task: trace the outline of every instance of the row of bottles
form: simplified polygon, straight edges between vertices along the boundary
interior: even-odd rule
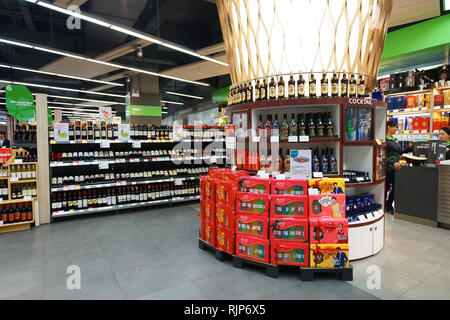
[[[360,171],[350,170],[345,170],[343,173],[343,178],[348,180],[349,183],[355,183],[366,182],[370,181],[370,177],[369,172]]]
[[[37,162],[37,150],[34,148],[30,148],[30,151],[26,152],[21,151],[21,152],[16,153],[15,158],[15,160],[22,160],[23,163],[32,162]]]
[[[136,181],[140,180],[164,178],[165,179],[172,177],[186,177],[203,175],[208,172],[208,167],[199,167],[197,168],[181,168],[165,170],[142,171],[136,172],[127,170],[122,172],[117,172],[120,170],[114,170],[114,173],[106,173],[92,172],[89,174],[83,174],[67,175],[56,177],[52,177],[51,184],[54,187],[69,185],[78,185],[100,183],[108,183],[120,181]]]
[[[36,173],[37,165],[33,163],[31,164],[10,164],[10,178],[17,179],[19,180],[36,179]]]
[[[335,137],[335,132],[333,120],[329,111],[325,113],[309,113],[305,115],[302,113],[296,116],[295,113],[291,113],[291,117],[290,122],[287,117],[287,113],[283,113],[283,119],[281,124],[278,119],[278,114],[274,114],[276,119],[272,120],[272,114],[267,115],[267,119],[264,123],[263,120],[262,115],[259,116],[259,120],[257,126],[257,135],[261,137],[266,137],[279,135],[280,140],[285,142],[289,140],[289,137],[306,136],[313,137]]]
[[[59,211],[78,210],[90,208],[94,208],[148,201],[170,199],[176,197],[182,197],[198,195],[200,187],[198,181],[185,181],[180,185],[176,185],[173,182],[147,185],[133,186],[115,187],[84,191],[75,191],[52,193],[52,212]]]
[[[36,125],[21,124],[17,124],[14,133],[14,142],[31,142],[36,141],[37,134]]]
[[[268,84],[265,79],[256,81],[254,85],[250,82],[244,84],[240,84],[230,90],[228,97],[228,106],[258,101],[275,100],[301,98],[330,97],[339,97],[362,98],[366,96],[366,88],[364,79],[361,74],[358,80],[357,75],[352,74],[349,80],[345,72],[340,80],[335,72],[330,80],[324,72],[319,86],[315,77],[311,73],[307,82],[301,73],[297,81],[295,81],[294,76],[290,74],[290,78],[286,85],[283,76],[279,76],[276,82],[273,76]]]
[[[331,148],[331,153],[328,148],[322,148],[322,156],[319,155],[319,148],[317,148],[313,151],[312,162],[312,172],[321,172],[324,174],[338,174],[337,161],[334,155],[334,149]]]
[[[1,215],[1,219],[4,225],[5,224],[17,223],[20,222],[33,221],[33,217],[32,206],[28,202],[23,204],[19,204],[3,205],[0,209]]]
[[[37,197],[37,193],[36,184],[32,183],[22,184],[13,184],[11,187],[11,199],[14,200],[21,199],[27,196],[33,197]]]

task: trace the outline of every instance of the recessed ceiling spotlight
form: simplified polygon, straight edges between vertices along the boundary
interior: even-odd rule
[[[138,58],[143,58],[144,54],[143,53],[142,47],[138,45],[136,50],[136,54]]]

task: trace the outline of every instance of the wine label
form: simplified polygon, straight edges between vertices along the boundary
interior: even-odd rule
[[[347,84],[343,83],[341,85],[341,95],[346,95],[347,93]]]
[[[358,95],[363,96],[365,95],[365,86],[366,85],[362,84],[358,86]]]
[[[273,86],[269,88],[269,94],[271,98],[275,98],[276,94],[276,90],[275,86]]]
[[[352,95],[356,93],[356,85],[354,84],[350,84],[349,87],[349,94]]]
[[[284,97],[285,93],[285,89],[284,86],[279,86],[278,89],[278,96],[280,97]]]
[[[310,85],[310,94],[316,94],[316,84],[312,83]]]
[[[298,94],[302,96],[306,95],[305,94],[305,85],[303,84],[299,84],[298,87]]]
[[[266,97],[266,89],[265,88],[261,88],[261,99],[265,99]]]
[[[327,95],[328,93],[328,83],[324,83],[322,84],[321,85],[321,91],[322,95]]]
[[[332,83],[332,93],[333,95],[337,95],[338,93],[338,88],[339,90],[338,85],[337,83]]]
[[[288,88],[288,95],[290,96],[294,96],[295,94],[295,86],[293,85],[289,85]]]

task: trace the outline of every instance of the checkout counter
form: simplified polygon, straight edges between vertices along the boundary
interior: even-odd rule
[[[441,226],[450,229],[450,161],[443,161],[438,164],[433,164],[438,160],[445,159],[445,142],[443,148],[439,141],[429,142],[430,146],[433,142],[438,148],[431,148],[426,155],[420,150],[421,146],[420,143],[414,151],[414,156],[427,160],[417,161],[410,161],[400,170],[395,172],[395,218],[409,221],[435,227]]]

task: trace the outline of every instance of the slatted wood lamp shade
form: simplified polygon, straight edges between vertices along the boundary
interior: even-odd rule
[[[371,91],[375,86],[390,15],[394,0],[216,0],[217,4],[233,85],[251,80],[273,76],[303,73],[317,73],[316,80],[323,73],[351,73],[364,75],[367,89]]]

